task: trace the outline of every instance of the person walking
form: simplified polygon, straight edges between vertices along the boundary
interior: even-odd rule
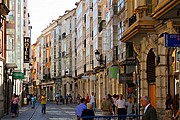
[[[90,103],[92,104],[92,108],[95,113],[95,96],[93,91],[90,97]]]
[[[142,96],[140,100],[141,104],[144,108],[144,110],[142,120],[157,120],[157,114],[156,109],[152,106],[150,102],[150,98],[147,96]]]
[[[45,114],[46,114],[46,104],[47,100],[46,102],[46,97],[44,93],[41,97],[41,103],[42,107],[41,112]]]
[[[179,114],[180,116],[180,109],[179,109],[176,114],[174,118],[174,120],[176,120],[177,119],[178,120]]]
[[[58,105],[60,98],[60,94],[58,92],[55,96],[55,100],[57,105]]]
[[[12,105],[12,116],[13,118],[18,115],[18,105],[19,99],[18,95],[14,94],[11,101]]]
[[[135,114],[135,109],[134,111],[135,107],[134,109],[134,103],[132,102],[132,98],[130,97],[128,97],[128,102],[126,102],[127,114],[127,115],[131,115]],[[128,116],[129,120],[132,120],[133,118],[134,117],[129,117]]]
[[[35,96],[34,95],[31,97],[32,109],[35,108]]]
[[[118,95],[114,94],[112,100],[113,98],[113,104],[112,105],[113,111],[113,115],[117,114],[116,113],[116,105],[117,97],[116,96]]]
[[[118,120],[122,120],[121,119],[125,120],[125,117],[121,117],[121,116],[125,116],[126,114],[126,103],[124,98],[123,100],[123,94],[121,94],[120,93],[119,98],[116,102],[116,108],[119,118],[118,116]]]
[[[80,94],[78,94],[76,100],[77,98],[77,104],[80,104],[80,100],[81,98]]]
[[[66,98],[66,104],[68,104],[69,96],[67,93]]]
[[[108,95],[107,95],[105,99],[106,100],[103,100],[101,104],[102,116],[110,116],[112,113],[112,104]]]
[[[81,101],[82,102],[78,105],[77,105],[75,110],[76,120],[80,120],[82,113],[83,110],[88,108],[86,106],[86,102],[85,98],[82,98]]]
[[[85,97],[86,103],[89,103],[90,101],[90,99],[88,93],[87,93]]]
[[[92,103],[87,103],[87,109],[84,109],[82,112],[82,113],[81,117],[90,116],[95,116],[93,109],[92,110],[93,106]],[[92,118],[81,118],[81,120],[95,120]]]

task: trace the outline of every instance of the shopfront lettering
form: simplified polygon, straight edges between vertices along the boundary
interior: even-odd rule
[[[30,37],[24,37],[24,63],[29,63],[29,61],[30,55],[29,57],[30,49]]]

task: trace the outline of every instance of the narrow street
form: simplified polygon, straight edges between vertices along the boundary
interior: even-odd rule
[[[38,101],[38,103],[36,103],[36,106],[34,110],[33,108],[32,110],[31,105],[25,106],[26,107],[21,107],[19,111],[19,116],[14,118],[12,118],[10,114],[5,116],[2,118],[0,119],[3,120],[75,120],[75,110],[76,104],[71,104],[65,105],[67,104],[62,104],[56,105],[56,104],[52,102],[48,102],[46,108],[46,114],[42,114],[41,111],[41,105]],[[95,113],[97,114],[95,115],[100,115],[100,111]]]

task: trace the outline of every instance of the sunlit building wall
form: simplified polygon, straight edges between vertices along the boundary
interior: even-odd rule
[[[62,26],[61,33],[62,33],[61,50],[61,66],[62,74],[61,72],[62,80],[62,86],[64,86],[61,93],[64,98],[66,95],[67,94],[72,96],[74,94],[73,85],[74,87],[72,76],[72,18],[74,14],[75,10],[73,9],[71,10],[66,10],[65,13],[60,20],[60,22]]]
[[[7,57],[6,62],[9,63],[16,63],[17,65],[16,71],[24,73],[24,56],[23,58],[24,53],[24,49],[23,45],[24,41],[24,36],[25,36],[29,35],[28,24],[29,21],[27,9],[27,0],[22,0],[18,1],[10,0],[10,5],[9,3],[10,9],[10,11],[7,17],[7,29],[6,34],[7,32],[7,51],[6,53]],[[14,84],[13,92],[19,95],[21,94],[22,90],[22,81],[20,80],[16,80]]]
[[[2,7],[0,9],[0,20],[1,18],[0,25],[1,25],[0,28],[1,29],[0,34],[0,99],[1,97],[0,102],[0,118],[4,116],[4,113],[8,113],[10,109],[9,108],[11,107],[7,105],[10,104],[10,100],[9,102],[8,99],[9,97],[10,99],[11,95],[8,95],[12,93],[7,90],[8,88],[9,90],[8,84],[10,84],[10,82],[8,81],[6,61],[6,46],[7,48],[6,41],[6,16],[8,15],[9,11],[9,2],[11,1],[7,0],[3,0],[5,1],[0,1],[0,3]]]

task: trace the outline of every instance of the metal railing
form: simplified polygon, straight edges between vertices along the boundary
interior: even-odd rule
[[[132,114],[134,115],[121,115],[117,116],[119,115],[104,116],[86,116],[80,117],[84,120],[141,120],[139,119],[143,116],[142,115],[138,115]]]

